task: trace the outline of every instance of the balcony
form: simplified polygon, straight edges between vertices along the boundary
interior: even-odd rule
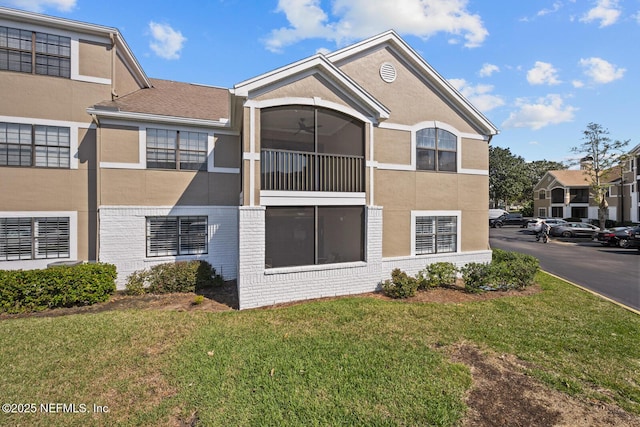
[[[261,154],[261,190],[288,191],[348,192],[365,192],[364,171],[364,156],[341,155],[298,151],[270,149],[262,149]]]

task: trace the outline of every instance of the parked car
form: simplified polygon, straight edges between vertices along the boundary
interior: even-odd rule
[[[618,246],[622,248],[638,248],[640,251],[640,226],[636,226],[628,229],[621,234],[618,242]]]
[[[628,241],[628,245],[625,247],[631,248],[637,248],[640,254],[640,226],[636,226],[631,229]]]
[[[489,220],[489,225],[495,228],[495,227],[499,228],[505,225],[516,225],[524,227],[527,222],[527,219],[523,217],[521,213],[509,213],[501,215],[499,218]]]
[[[556,225],[551,227],[550,232],[550,236],[573,237],[593,237],[599,229],[599,228],[593,225],[587,223],[577,222],[567,222],[567,223]]]
[[[631,227],[627,226],[620,226],[598,231],[594,236],[594,241],[598,241],[600,243],[604,246],[619,246],[620,240],[623,239],[629,239]]]
[[[543,220],[552,227],[558,225],[566,224],[567,222],[562,219],[554,218],[538,218],[528,222],[526,227],[529,232],[535,233],[539,233],[541,229],[541,224]]]

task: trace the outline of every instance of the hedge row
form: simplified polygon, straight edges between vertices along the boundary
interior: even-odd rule
[[[165,263],[153,266],[149,269],[136,271],[127,278],[126,291],[127,295],[140,295],[146,293],[158,294],[173,293],[177,292],[181,293],[194,292],[201,289],[222,284],[224,280],[207,261],[201,260],[192,260],[190,261],[184,261]]]
[[[533,284],[535,275],[539,269],[539,262],[534,256],[494,249],[491,263],[470,263],[457,270],[453,263],[443,262],[430,264],[415,277],[408,275],[399,269],[394,269],[391,274],[391,279],[381,283],[383,293],[393,298],[405,298],[413,296],[419,288],[423,290],[435,287],[448,287],[454,285],[458,272],[464,281],[464,291],[473,293],[497,290],[522,289]]]
[[[83,264],[75,266],[61,266],[37,270],[0,270],[0,312],[15,313],[38,311],[53,308],[89,305],[108,300],[115,291],[116,267],[110,264],[96,263],[94,264]]]

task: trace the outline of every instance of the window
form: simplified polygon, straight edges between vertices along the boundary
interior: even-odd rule
[[[9,123],[0,123],[0,166],[32,166],[58,168],[70,168],[70,128],[62,127]]]
[[[539,191],[539,200],[544,200],[546,197],[546,191],[544,189]]]
[[[70,248],[70,230],[68,217],[51,217],[49,218],[0,218],[0,261],[24,260],[58,258],[69,258]]]
[[[457,150],[457,137],[452,133],[441,129],[433,128],[425,128],[416,132],[416,169],[421,170],[446,171],[455,172],[457,168],[456,154]]]
[[[586,207],[572,207],[571,210],[571,217],[574,218],[579,218],[583,219],[584,218],[588,218],[588,208]]]
[[[457,252],[457,216],[417,216],[415,219],[415,255],[427,254]]]
[[[147,155],[147,168],[183,170],[207,170],[207,143],[208,137],[207,133],[156,129],[147,129],[146,133]]]
[[[186,216],[180,217],[168,216],[166,217],[147,217],[146,221],[147,251],[147,257],[201,254],[208,254],[207,223],[207,216]]]
[[[538,216],[543,218],[546,217],[546,208],[539,208],[538,211]]]
[[[565,194],[565,190],[562,188],[556,188],[551,191],[551,195],[552,203],[564,203]]]
[[[577,189],[573,188],[575,189],[570,189],[570,203],[588,203],[589,201],[589,189]]]
[[[70,38],[39,32],[35,32],[0,26],[0,70],[4,70],[43,75],[70,78],[70,65],[71,47]]]
[[[266,211],[265,250],[265,268],[338,263],[364,260],[364,208],[360,206],[311,206],[309,207],[267,207]]]
[[[554,218],[562,218],[564,215],[564,208],[562,207],[552,207],[552,213],[551,217]]]

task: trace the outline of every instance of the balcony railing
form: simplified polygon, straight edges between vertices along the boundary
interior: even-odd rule
[[[354,192],[365,192],[364,177],[364,157],[282,150],[261,150],[261,190],[298,191]]]

